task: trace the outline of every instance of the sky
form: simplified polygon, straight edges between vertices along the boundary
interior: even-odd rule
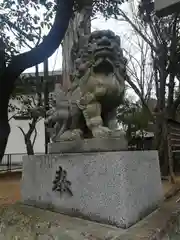
[[[125,22],[121,22],[113,19],[110,19],[106,21],[105,20],[102,16],[97,16],[97,19],[94,19],[92,22],[92,31],[97,30],[109,29],[113,31],[118,35],[121,37],[122,45],[124,47],[125,47],[125,43],[126,41],[123,42],[123,38],[125,31],[127,35],[128,33],[130,33],[130,26],[128,26]],[[62,52],[61,45],[57,50],[49,59],[49,70],[52,71],[56,70],[60,70],[62,65]],[[35,71],[35,68],[33,67],[28,69],[24,72],[31,72],[31,73]],[[39,71],[43,71],[43,64],[40,64],[39,67]],[[124,9],[122,10],[127,10],[128,8],[128,7],[125,3],[122,8]]]
[[[121,47],[126,50],[126,51],[131,53],[131,55],[137,59],[139,58],[140,54],[139,49],[137,50],[136,44],[137,38],[137,34],[135,37],[132,27],[126,22],[121,20],[121,21],[113,19],[110,19],[106,21],[102,16],[98,15],[97,17],[96,15],[96,19],[92,20],[92,31],[97,30],[109,29],[113,31],[118,35],[120,36],[121,40]],[[61,45],[56,51],[49,59],[49,71],[61,70],[62,66],[62,52]],[[125,3],[121,5],[121,9],[130,17],[132,13],[131,8],[131,4],[135,3],[135,7],[136,5],[137,0],[133,0],[126,3]],[[126,93],[133,101],[137,101],[137,96],[132,89],[128,89]],[[34,73],[35,72],[35,68],[33,67],[28,69],[24,72],[30,73]],[[39,65],[39,71],[43,73],[43,63]]]

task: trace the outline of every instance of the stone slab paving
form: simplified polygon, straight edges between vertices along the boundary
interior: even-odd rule
[[[112,240],[179,240],[180,238],[180,191],[177,195],[167,200],[162,204],[160,208],[151,214],[135,225],[130,228],[129,228],[127,232]]]
[[[67,216],[61,214],[24,205],[17,203],[12,205],[0,206],[0,240],[73,240],[175,240],[180,239],[180,191],[177,195],[164,202],[160,208],[135,225],[126,230],[119,229],[112,226],[101,224]]]
[[[19,240],[58,240],[108,240],[113,239],[119,236],[126,231],[114,227],[96,223],[80,219],[74,218],[56,213],[35,208],[18,203],[13,205],[5,206],[0,206],[0,240],[12,240],[10,239]]]

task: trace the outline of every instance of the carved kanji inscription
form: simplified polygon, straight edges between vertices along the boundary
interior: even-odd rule
[[[65,170],[64,171],[60,165],[59,168],[56,172],[55,179],[53,182],[53,186],[52,191],[55,191],[61,193],[59,194],[67,193],[71,196],[73,196],[73,194],[71,188],[71,182],[67,180],[67,172]]]

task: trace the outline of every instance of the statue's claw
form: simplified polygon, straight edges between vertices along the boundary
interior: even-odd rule
[[[64,132],[59,138],[57,136],[57,141],[72,141],[77,140],[82,138],[82,131],[79,129],[75,129],[73,130],[69,130]]]
[[[102,126],[97,126],[99,127],[94,127],[92,130],[93,137],[96,137],[99,138],[97,137],[102,138],[107,137],[111,135],[111,130],[109,128]]]

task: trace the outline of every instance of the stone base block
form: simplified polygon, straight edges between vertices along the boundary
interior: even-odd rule
[[[76,153],[93,152],[97,152],[126,151],[128,148],[128,144],[126,139],[125,138],[124,134],[121,134],[121,135],[113,137],[107,138],[100,138],[82,139],[78,139],[74,141],[62,141],[51,143],[48,146],[48,151],[50,154],[65,153]]]
[[[22,189],[22,199],[23,203],[49,209],[70,215],[117,226],[121,228],[127,228],[135,223],[156,209],[163,198],[163,194],[158,159],[158,155],[156,151],[134,151],[132,152],[128,151],[126,152],[114,152],[74,154],[69,154],[38,156],[29,156],[24,157],[23,164]]]

